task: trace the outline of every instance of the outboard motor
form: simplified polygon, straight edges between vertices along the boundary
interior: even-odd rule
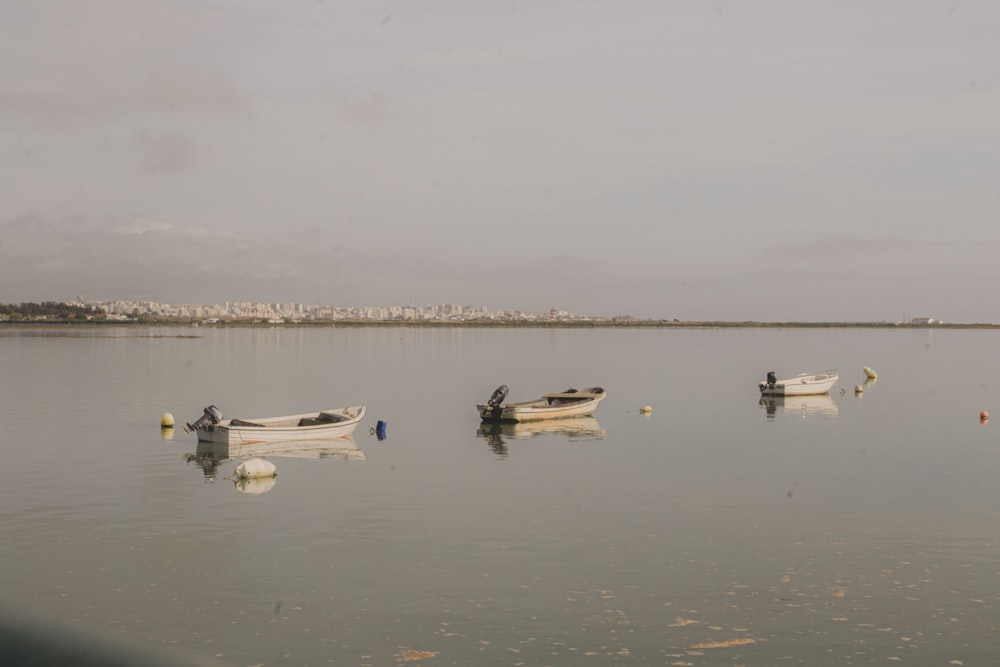
[[[509,390],[506,385],[500,385],[493,393],[487,404],[491,409],[491,413],[494,418],[499,419],[502,413],[502,404],[508,394]]]
[[[222,421],[222,413],[216,406],[210,405],[204,409],[203,416],[193,423],[185,423],[185,432],[190,433],[205,427],[217,424]]]
[[[763,392],[766,389],[774,389],[777,379],[776,373],[773,371],[769,371],[766,376],[766,382],[759,383],[760,390]]]

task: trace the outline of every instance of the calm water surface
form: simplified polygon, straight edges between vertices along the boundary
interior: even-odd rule
[[[1000,650],[1000,424],[979,424],[980,410],[1000,411],[998,336],[986,331],[848,330],[158,329],[11,329],[0,329],[0,401],[4,462],[0,470],[0,607],[11,617],[41,620],[56,638],[62,629],[220,665],[699,665],[851,664],[994,665]],[[240,488],[230,480],[238,460],[200,461],[193,435],[161,436],[160,415],[170,411],[181,425],[214,403],[228,416],[268,416],[359,403],[368,405],[368,416],[352,440],[356,450],[309,457],[268,456],[279,470],[275,483]],[[563,429],[481,429],[474,407],[503,382],[517,401],[569,387],[603,386],[610,392],[595,416]],[[828,398],[760,404],[756,384],[769,369],[781,375],[837,367],[842,379]],[[865,364],[877,369],[880,379],[856,397]],[[389,425],[383,442],[369,432],[379,419]]]

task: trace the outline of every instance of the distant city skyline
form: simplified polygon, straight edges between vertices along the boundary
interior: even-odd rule
[[[444,303],[416,305],[341,305],[267,301],[225,301],[218,303],[177,303],[143,300],[117,299],[87,299],[80,295],[73,299],[55,300],[42,303],[63,304],[74,307],[99,309],[108,315],[108,319],[126,321],[137,315],[181,319],[227,319],[271,321],[346,320],[409,321],[431,320],[444,321],[448,320],[461,321],[493,319],[525,321],[610,321],[618,322],[639,321],[709,322],[731,323],[748,322],[781,324],[781,320],[681,320],[677,318],[642,318],[626,313],[609,316],[570,312],[553,306],[543,311],[512,308],[492,309],[481,305]],[[944,320],[928,315],[898,320],[783,320],[789,323],[834,323],[944,325]],[[989,321],[948,322],[948,324],[992,325]]]
[[[258,301],[225,301],[220,303],[202,304],[190,303],[186,304],[155,301],[119,299],[105,300],[89,300],[79,296],[75,300],[65,301],[70,305],[100,308],[113,319],[125,319],[134,314],[152,315],[175,318],[196,319],[204,318],[320,320],[343,319],[396,320],[452,319],[457,320],[485,319],[546,320],[565,320],[592,319],[592,315],[578,314],[552,307],[544,311],[530,311],[522,309],[491,309],[481,305],[455,304],[394,305],[394,306],[310,304],[294,302]]]

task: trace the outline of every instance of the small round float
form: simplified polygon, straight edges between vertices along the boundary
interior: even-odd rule
[[[236,468],[235,473],[238,478],[242,480],[253,479],[274,478],[277,474],[275,465],[269,461],[261,458],[254,458],[243,462]]]

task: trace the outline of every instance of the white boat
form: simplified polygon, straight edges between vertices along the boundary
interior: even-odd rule
[[[819,395],[828,393],[840,377],[836,370],[827,370],[816,373],[807,373],[798,375],[788,379],[779,380],[773,371],[768,373],[766,381],[758,384],[762,396],[794,396]]]
[[[476,405],[482,421],[521,422],[592,415],[599,403],[607,395],[602,387],[592,387],[578,390],[571,388],[562,392],[550,393],[533,400],[515,403],[504,403],[508,390],[505,384],[500,386],[486,404]]]
[[[232,445],[236,444],[243,445],[278,442],[342,438],[351,435],[367,411],[365,406],[351,406],[295,415],[248,419],[223,419],[221,412],[214,406],[205,407],[203,416],[196,421],[185,425],[185,432],[196,432],[199,441]]]

